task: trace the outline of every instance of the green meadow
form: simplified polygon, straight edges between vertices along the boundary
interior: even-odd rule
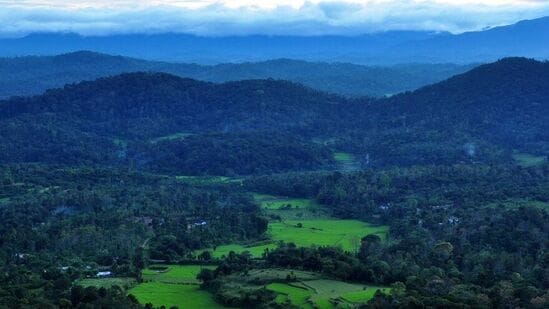
[[[289,220],[281,222],[269,223],[269,232],[272,239],[276,241],[292,242],[299,246],[307,247],[312,245],[323,246],[336,246],[348,251],[355,251],[359,249],[361,239],[365,236],[372,234],[378,235],[381,239],[385,239],[389,228],[385,226],[374,226],[360,221],[354,220],[323,219],[321,220]]]
[[[164,306],[169,309],[172,306],[177,306],[178,308],[195,309],[212,308],[212,309],[225,307],[215,302],[211,294],[205,291],[199,289],[199,285],[187,284],[173,284],[158,282],[144,282],[129,291],[130,294],[134,295],[141,304],[151,303],[156,307]]]

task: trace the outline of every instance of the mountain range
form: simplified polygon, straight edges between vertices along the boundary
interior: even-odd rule
[[[545,157],[549,152],[549,63],[521,58],[510,58],[484,65],[436,84],[388,98],[376,99],[351,99],[329,94],[286,81],[268,80],[235,81],[218,84],[182,78],[164,73],[130,73],[83,82],[48,91],[40,96],[16,98],[0,102],[0,163],[39,162],[65,164],[129,165],[148,170],[176,172],[186,174],[204,173],[215,174],[247,174],[289,171],[298,166],[308,169],[328,168],[334,162],[331,153],[344,151],[353,154],[363,165],[374,166],[454,163],[465,162],[499,162],[509,160],[515,151]],[[305,157],[310,164],[299,163]],[[214,155],[224,154],[217,158],[209,158]],[[210,162],[216,166],[202,166]]]
[[[0,56],[51,55],[84,50],[141,58],[151,60],[186,62],[195,62],[204,64],[251,61],[255,62],[279,58],[287,58],[311,61],[335,61],[365,64],[388,64],[417,62],[440,63],[473,63],[494,61],[503,57],[518,56],[546,59],[549,54],[549,17],[522,21],[516,24],[479,31],[456,34],[421,31],[393,31],[353,36],[264,36],[201,37],[185,34],[168,33],[164,34],[127,34],[104,36],[82,36],[70,33],[36,33],[20,38],[8,38],[0,39]]]
[[[326,63],[284,59],[280,59],[253,63],[232,63],[213,65],[204,65],[150,61],[118,56],[114,56],[84,51],[54,56],[31,56],[0,59],[0,98],[41,94],[47,89],[62,87],[67,84],[130,72],[163,72],[204,81],[219,82],[254,79],[277,79],[293,81],[323,91],[349,96],[383,96],[416,89],[422,86],[440,81],[471,69],[475,65],[433,64],[417,64],[386,66],[367,66],[344,63]]]

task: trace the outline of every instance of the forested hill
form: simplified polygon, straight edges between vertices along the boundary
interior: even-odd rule
[[[331,109],[331,105],[346,102],[343,98],[319,92],[291,82],[270,80],[251,80],[216,84],[177,77],[163,73],[129,73],[92,81],[83,82],[48,91],[44,95],[32,97],[21,97],[6,101],[0,105],[2,119],[30,115],[54,117],[63,115],[60,121],[87,122],[101,133],[150,138],[165,133],[170,133],[172,128],[191,132],[277,129],[307,124],[326,117],[319,114],[327,109]],[[138,120],[126,129],[118,127],[123,121],[125,125]]]
[[[83,51],[54,56],[5,58],[0,58],[0,98],[6,98],[11,96],[34,95],[43,93],[46,89],[57,88],[67,84],[130,72],[145,71],[163,72],[194,79],[215,82],[273,78],[292,81],[323,91],[349,96],[382,96],[416,89],[422,86],[443,80],[449,77],[470,70],[475,65],[433,64],[416,64],[385,66],[367,66],[344,63],[310,62],[286,59],[280,59],[261,62],[235,63],[212,65],[204,65],[150,61]]]
[[[318,91],[289,82],[270,80],[251,80],[217,84],[181,78],[164,73],[130,73],[72,85],[30,98],[16,98],[0,103],[0,162],[42,162],[72,164],[130,165],[155,170],[167,170],[168,164],[174,164],[172,171],[190,174],[248,174],[288,171],[298,169],[323,169],[334,165],[331,152],[351,152],[363,166],[430,164],[449,164],[459,162],[492,162],[510,159],[513,152],[519,151],[547,157],[549,146],[549,64],[521,58],[510,58],[483,66],[440,83],[386,99],[368,99],[352,100]],[[199,158],[207,158],[219,165],[198,168]],[[238,148],[239,156],[229,154],[224,159],[210,154],[232,151]],[[299,164],[303,158],[310,158],[311,164]]]
[[[421,123],[424,128],[443,131],[462,130],[493,143],[507,146],[511,148],[548,155],[549,151],[549,62],[540,62],[523,58],[508,58],[476,68],[466,73],[434,85],[425,87],[414,92],[400,95],[387,100],[386,108],[393,114],[399,114],[410,125]]]

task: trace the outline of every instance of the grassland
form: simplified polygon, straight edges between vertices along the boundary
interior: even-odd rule
[[[215,302],[212,296],[207,292],[203,290],[200,290],[199,285],[179,284],[173,284],[158,282],[145,282],[130,290],[129,293],[134,295],[141,304],[151,303],[156,307],[164,306],[168,308],[172,306],[176,306],[180,308],[195,309],[211,308],[212,309],[225,307]]]
[[[523,167],[530,167],[539,166],[544,164],[547,163],[547,157],[545,156],[537,156],[525,153],[516,153],[512,155],[513,159],[517,162],[517,164]]]
[[[351,251],[355,251],[359,248],[361,238],[367,235],[376,234],[385,240],[388,229],[386,226],[374,226],[360,221],[354,220],[324,219],[326,220],[289,220],[281,222],[277,222],[269,224],[269,232],[273,240],[277,241],[292,242],[299,246],[307,247],[312,245],[323,246],[339,246],[344,250]]]
[[[136,285],[135,279],[131,278],[92,278],[88,279],[83,279],[76,282],[76,284],[85,287],[108,288],[114,286],[118,286],[126,290]]]

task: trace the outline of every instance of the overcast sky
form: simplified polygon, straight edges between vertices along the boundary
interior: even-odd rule
[[[549,0],[356,0],[217,0],[95,0],[91,1],[65,0],[0,0],[0,36],[18,36],[33,32],[57,31],[74,32],[86,35],[102,35],[114,33],[140,33],[177,32],[204,35],[283,34],[309,35],[330,34],[352,35],[387,30],[427,30],[461,32],[514,23],[520,20],[536,18],[549,15]]]

